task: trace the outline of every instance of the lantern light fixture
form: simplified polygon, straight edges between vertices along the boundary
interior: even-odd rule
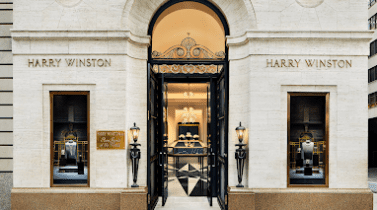
[[[238,182],[240,183],[235,187],[244,187],[242,184],[242,179],[244,168],[246,157],[247,154],[246,149],[242,148],[247,145],[243,143],[242,144],[243,138],[244,138],[246,129],[241,125],[241,121],[239,125],[236,129],[235,129],[237,133],[237,138],[238,136],[239,143],[235,145],[235,146],[240,148],[237,148],[235,153],[235,157],[237,164]]]
[[[134,142],[130,144],[132,147],[130,150],[130,156],[132,163],[133,185],[132,183],[131,187],[138,187],[137,182],[137,176],[138,172],[139,162],[141,155],[140,149],[136,147],[141,146],[137,141],[139,134],[140,128],[136,126],[136,123],[134,123],[134,126],[130,128],[130,129],[132,136]]]
[[[132,137],[135,142],[137,141],[139,134],[140,128],[136,126],[136,123],[134,123],[134,126],[130,128],[131,134],[132,132]]]
[[[240,143],[242,143],[245,133],[245,129],[246,131],[245,126],[244,128],[241,124],[241,121],[239,125],[235,130],[236,130],[238,139]]]

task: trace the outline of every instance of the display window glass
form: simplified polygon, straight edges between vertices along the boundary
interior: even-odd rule
[[[50,92],[51,113],[51,185],[54,186],[68,185],[87,186],[89,185],[88,179],[89,177],[89,92]]]
[[[328,107],[329,93],[288,93],[288,171],[288,186],[328,186],[328,115]]]

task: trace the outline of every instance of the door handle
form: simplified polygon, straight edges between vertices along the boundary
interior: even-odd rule
[[[159,165],[162,166],[162,162],[163,154],[161,151],[159,154]]]

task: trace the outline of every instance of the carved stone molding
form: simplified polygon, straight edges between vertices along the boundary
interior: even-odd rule
[[[301,6],[307,8],[313,8],[317,7],[323,3],[325,1],[323,0],[296,0],[297,3]]]
[[[58,4],[64,7],[66,7],[70,8],[74,7],[78,5],[83,1],[81,0],[55,0]]]
[[[202,74],[206,73],[209,74],[213,74],[220,73],[223,69],[223,65],[193,65],[189,64],[181,65],[169,65],[165,64],[159,65],[155,64],[154,66],[153,64],[153,71],[156,73],[172,73],[176,74],[180,73],[185,74],[193,74],[197,73],[198,74]]]
[[[202,45],[196,43],[194,39],[190,37],[185,37],[187,38],[183,39],[180,45],[176,45],[172,47],[171,47],[163,53],[157,51],[153,51],[152,54],[152,58],[155,59],[210,59],[221,60],[225,59],[225,52],[221,51],[214,53],[206,47]]]

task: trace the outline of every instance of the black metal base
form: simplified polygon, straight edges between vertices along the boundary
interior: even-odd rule
[[[132,184],[131,187],[134,188],[138,187],[140,186],[136,184]]]
[[[78,165],[78,174],[84,174],[84,162],[79,162]]]
[[[319,166],[319,156],[317,155],[313,155],[313,166]]]
[[[243,188],[245,186],[241,184],[237,184],[239,185],[236,185],[236,187]]]
[[[310,167],[305,167],[304,170],[304,175],[308,175],[311,176],[312,174],[312,168]]]
[[[62,157],[59,162],[59,166],[66,166],[66,159],[63,157]]]

